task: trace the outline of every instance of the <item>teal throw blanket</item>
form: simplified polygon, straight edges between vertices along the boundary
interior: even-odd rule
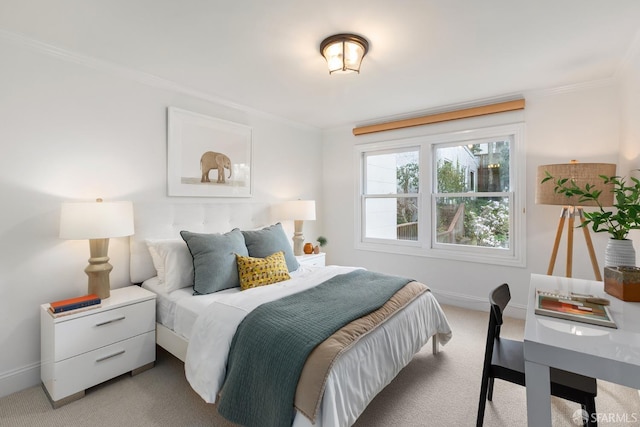
[[[230,421],[249,427],[276,427],[291,426],[294,414],[294,398],[299,377],[308,356],[315,347],[345,325],[378,309],[411,280],[363,270],[356,271],[336,276],[313,288],[257,307],[240,324],[231,344],[227,365],[227,373],[218,404],[218,412]]]

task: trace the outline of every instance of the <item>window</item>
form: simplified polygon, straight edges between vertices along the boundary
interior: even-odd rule
[[[356,155],[361,173],[357,210],[360,226],[356,244],[357,248],[510,265],[524,265],[524,201],[523,124],[518,124],[356,146]]]
[[[366,218],[364,232],[365,239],[388,239],[395,240],[416,241],[417,237],[419,217],[419,148],[413,147],[404,149],[376,151],[369,152],[364,154],[364,162],[365,176],[363,200],[365,216]]]

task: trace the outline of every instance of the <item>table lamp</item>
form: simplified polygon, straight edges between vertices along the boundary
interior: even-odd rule
[[[554,244],[548,268],[547,275],[552,275],[562,234],[565,221],[568,217],[566,277],[572,277],[573,241],[574,217],[579,217],[581,223],[585,221],[583,207],[588,206],[598,206],[594,201],[579,201],[579,196],[570,197],[555,192],[555,183],[550,180],[542,184],[547,172],[556,179],[567,178],[581,188],[588,184],[597,187],[607,187],[602,182],[601,175],[609,177],[616,174],[616,165],[607,163],[581,163],[571,159],[570,163],[560,164],[542,165],[537,168],[536,204],[558,205],[562,206],[560,218],[558,225]],[[595,276],[598,281],[602,280],[588,227],[582,227],[585,239]],[[603,207],[613,206],[613,193],[609,191],[603,191],[599,199]]]
[[[109,275],[113,267],[109,263],[108,250],[109,238],[128,236],[134,234],[133,211],[133,206],[131,202],[124,201],[112,202],[103,202],[101,198],[94,202],[66,202],[62,204],[60,222],[60,238],[71,240],[80,240],[89,239],[90,251],[89,265],[85,268],[85,272],[88,276],[88,294],[95,294],[102,299],[110,298],[110,286]]]
[[[294,234],[293,239],[294,255],[298,256],[303,254],[304,237],[302,232],[304,220],[316,220],[316,215],[315,200],[298,200],[285,202],[283,209],[284,219],[294,220]]]

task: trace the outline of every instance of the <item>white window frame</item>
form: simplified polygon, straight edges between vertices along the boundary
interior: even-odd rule
[[[362,178],[362,190],[360,195],[362,200],[361,205],[363,212],[362,218],[364,218],[364,207],[368,199],[387,199],[410,198],[417,198],[417,205],[420,210],[423,206],[421,189],[416,193],[398,193],[378,194],[366,193],[366,181]],[[421,159],[420,152],[423,149],[418,145],[410,145],[399,147],[395,146],[390,148],[368,150],[362,153],[362,172],[361,177],[364,178],[367,172],[367,164],[366,159],[367,155],[380,155],[407,152],[417,150]],[[390,242],[397,242],[397,240],[384,239],[382,238],[367,237],[364,228],[364,222],[363,220],[360,228],[362,235],[362,240],[366,242],[386,245]],[[401,240],[403,245],[419,247],[419,242],[410,240]]]
[[[358,179],[356,179],[355,222],[355,249],[439,258],[520,267],[526,267],[526,221],[525,208],[526,204],[525,127],[523,122],[510,124],[413,137],[402,139],[363,144],[354,146],[354,158]],[[433,184],[435,179],[434,155],[435,147],[444,144],[454,145],[458,143],[494,140],[508,137],[513,141],[510,152],[510,190],[509,194],[510,224],[510,245],[509,249],[435,243],[435,189]],[[365,238],[364,203],[365,168],[364,159],[366,153],[403,150],[412,147],[419,147],[420,154],[419,165],[419,192],[408,195],[418,198],[419,226],[418,241],[371,238]],[[493,195],[493,193],[475,193],[480,197]]]

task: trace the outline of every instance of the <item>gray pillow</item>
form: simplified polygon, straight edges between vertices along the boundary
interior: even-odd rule
[[[284,254],[288,269],[290,272],[298,269],[299,265],[288,239],[282,227],[281,223],[278,223],[260,230],[242,231],[247,249],[250,257],[259,258],[264,258],[282,250]]]
[[[237,270],[236,253],[242,256],[249,256],[242,232],[238,228],[224,234],[204,234],[185,231],[180,232],[189,249],[193,258],[194,276],[194,283],[193,288],[195,294],[207,294],[226,289],[240,286],[239,278]]]

